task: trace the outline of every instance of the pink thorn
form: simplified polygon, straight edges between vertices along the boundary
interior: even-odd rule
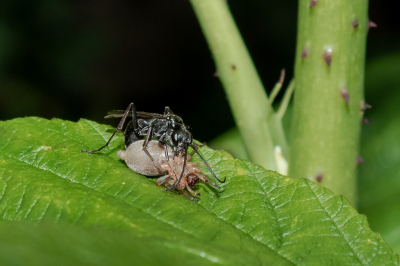
[[[309,7],[310,9],[316,5],[318,0],[311,0]]]
[[[368,24],[368,29],[371,28],[377,28],[378,27],[377,24],[372,21],[369,21]]]
[[[215,72],[213,75],[214,77],[218,77],[219,76],[219,72]]]
[[[330,49],[328,49],[324,51],[323,57],[328,66],[330,67],[332,60],[332,50]]]
[[[284,81],[285,75],[285,69],[283,69],[282,68],[281,73],[279,81],[279,85],[280,83],[282,85]]]
[[[304,48],[301,54],[301,58],[306,58],[308,56],[308,52],[306,48]]]
[[[367,118],[363,118],[363,123],[366,124],[370,124],[370,122]]]
[[[349,106],[350,104],[350,98],[346,87],[345,87],[341,89],[340,92],[342,97],[346,102]]]
[[[364,103],[363,108],[362,106],[361,110],[364,111],[367,109],[373,108],[372,107],[372,106],[366,103]]]
[[[316,177],[316,181],[319,183],[321,183],[323,178],[323,174],[321,173],[319,173]]]
[[[356,159],[357,164],[363,164],[365,162],[363,158],[359,155],[357,155],[357,161]]]
[[[359,24],[358,20],[356,19],[355,19],[352,24],[352,25],[354,29],[357,28],[358,28]]]

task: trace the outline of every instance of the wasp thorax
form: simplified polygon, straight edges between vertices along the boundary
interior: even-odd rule
[[[181,118],[177,116],[174,115],[172,116],[167,117],[168,125],[173,129],[179,129],[183,126],[183,122]]]

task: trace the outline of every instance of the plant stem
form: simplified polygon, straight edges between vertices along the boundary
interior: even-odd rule
[[[243,139],[250,157],[256,163],[270,170],[277,170],[277,166],[274,151],[274,145],[270,131],[268,127],[268,116],[271,110],[267,95],[245,45],[228,8],[226,1],[222,0],[190,0],[204,34],[211,50],[216,66],[218,75],[227,95],[235,120],[237,126]]]
[[[356,161],[359,145],[359,136],[362,116],[364,71],[366,38],[368,27],[367,9],[368,5],[368,0],[349,0],[321,1],[299,0],[299,18],[295,68],[296,90],[294,102],[291,132],[291,147],[290,152],[289,175],[296,178],[308,178],[329,188],[337,194],[344,194],[352,204],[356,205]]]

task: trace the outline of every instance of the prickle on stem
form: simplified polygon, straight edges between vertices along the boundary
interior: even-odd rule
[[[359,24],[358,20],[357,19],[354,19],[353,23],[352,21],[352,25],[354,29],[358,28]]]
[[[343,87],[340,91],[340,93],[342,97],[346,102],[349,106],[350,104],[350,99],[349,94],[346,87]]]
[[[357,155],[356,162],[358,164],[363,164],[365,162],[363,158],[359,155]]]
[[[318,1],[319,0],[311,0],[309,7],[310,9],[316,5]]]
[[[363,118],[363,120],[362,120],[364,124],[370,124],[370,122],[367,118]]]
[[[372,106],[364,102],[363,107],[361,109],[362,111],[366,111],[364,110],[368,109],[372,108]]]
[[[332,48],[329,48],[325,49],[325,50],[323,54],[323,57],[326,63],[329,67],[331,66],[332,56]]]
[[[308,55],[308,50],[305,48],[304,48],[301,54],[301,58],[306,58]]]
[[[323,174],[322,173],[318,173],[320,174],[316,174],[318,175],[315,177],[317,182],[320,183],[321,183],[323,178]]]
[[[369,19],[368,26],[367,28],[369,29],[372,28],[377,28],[378,27],[377,24],[370,20]]]
[[[280,78],[278,82],[278,83],[282,85],[284,81],[285,75],[285,69],[282,69],[281,72]]]

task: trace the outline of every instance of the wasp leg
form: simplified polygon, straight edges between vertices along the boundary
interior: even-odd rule
[[[188,150],[187,145],[185,150],[184,157],[184,161],[182,169],[179,180],[176,183],[175,181],[174,185],[170,188],[165,191],[170,191],[176,189],[179,185],[180,184],[184,174],[186,168],[187,158],[187,148]]]
[[[165,151],[165,155],[168,165],[174,174],[174,175],[176,178],[177,180],[177,176],[176,173],[174,169],[171,165],[169,159],[168,151],[168,147],[166,144],[164,147]]]
[[[198,177],[205,183],[210,183],[215,187],[219,189],[221,189],[221,187],[219,186],[205,175],[206,174],[201,173],[197,173]]]
[[[133,103],[130,103],[121,120],[118,126],[110,138],[105,145],[96,150],[89,151],[82,149],[81,152],[83,152],[92,153],[97,152],[108,146],[112,139],[118,131],[122,130],[123,126],[128,115],[129,111],[133,105]]]
[[[193,142],[192,144],[199,148],[203,147],[204,146],[208,144],[206,142],[203,142],[201,145]]]
[[[226,176],[222,182],[219,178],[218,180],[218,178],[207,163],[206,162],[199,152],[197,150],[195,147],[196,146],[190,145],[192,148],[200,158],[203,162],[206,167],[207,167],[210,172],[214,177],[215,179],[221,183],[225,183],[226,179]]]
[[[133,125],[132,121],[130,121],[127,126],[124,132],[125,140],[124,138],[125,148],[126,148],[130,146],[133,143],[137,141],[142,140],[142,139],[136,132]]]
[[[143,144],[143,150],[146,154],[151,160],[156,168],[161,172],[162,172],[162,170],[156,163],[154,159],[148,151],[147,148],[147,146],[149,142],[152,138],[153,132],[152,133],[153,127],[153,125],[156,120],[153,120],[149,126],[149,129],[146,136],[145,140]]]

